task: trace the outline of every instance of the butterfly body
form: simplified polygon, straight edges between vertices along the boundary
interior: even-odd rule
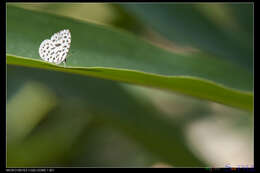
[[[66,61],[66,58],[69,51],[71,40],[71,35],[69,30],[67,29],[54,34],[53,35],[51,38],[52,39],[47,39],[42,42],[39,48],[39,53],[40,57],[44,60],[52,63],[59,64]]]

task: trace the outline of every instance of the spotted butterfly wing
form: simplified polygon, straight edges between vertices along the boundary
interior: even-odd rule
[[[59,64],[62,62],[66,61],[66,57],[69,51],[71,40],[71,35],[69,30],[63,30],[59,32],[52,35],[51,39],[47,39],[42,42],[39,48],[39,53],[40,57],[44,60],[52,63]]]

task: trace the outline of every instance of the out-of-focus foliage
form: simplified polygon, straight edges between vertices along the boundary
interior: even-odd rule
[[[8,4],[7,15],[7,93],[7,167],[45,166],[50,167],[60,166],[107,167],[159,167],[238,166],[253,166],[253,118],[252,113],[246,112],[203,100],[195,99],[181,95],[176,95],[172,92],[138,86],[139,83],[134,80],[133,85],[120,83],[120,81],[128,82],[131,78],[136,79],[135,75],[119,78],[124,72],[120,68],[131,69],[167,75],[186,74],[193,76],[195,74],[236,90],[240,95],[244,89],[250,96],[249,101],[240,96],[241,102],[236,99],[234,95],[224,95],[223,90],[217,91],[201,87],[202,94],[206,90],[211,94],[239,103],[241,108],[248,107],[244,110],[252,110],[252,91],[253,86],[252,61],[252,4],[158,4],[152,4],[74,3],[70,4],[60,3],[14,3]],[[71,53],[66,64],[70,66],[92,67],[86,70],[86,76],[66,73],[70,68],[54,67],[48,64],[32,60],[40,58],[37,54],[39,44],[46,36],[65,28],[73,29]],[[176,82],[174,86],[182,86],[188,95],[199,92],[192,82],[186,85]],[[140,41],[135,41],[135,37],[122,33],[122,29],[132,33],[151,42],[156,45],[160,45],[160,49]],[[109,73],[93,66],[118,68],[118,72],[105,76]],[[154,82],[147,77],[143,76],[140,84],[145,85]],[[35,11],[22,10],[12,6],[17,6]],[[88,22],[106,25],[100,27]],[[55,15],[62,15],[73,19],[63,18]],[[116,80],[110,81],[95,77]],[[170,68],[166,69],[164,64],[168,64]],[[120,28],[112,31],[111,27]],[[37,20],[37,26],[32,24]],[[240,10],[244,10],[243,16]],[[21,17],[27,20],[21,21]]]
[[[168,39],[183,45],[190,45],[216,55],[220,58],[224,58],[232,61],[252,71],[253,63],[252,59],[253,55],[253,4],[251,3],[238,4],[210,3],[196,3],[187,5],[187,4],[176,3],[164,4],[143,4],[128,3],[119,5],[123,6],[128,11],[133,14],[146,24],[150,26]]]
[[[56,139],[64,143],[63,148],[59,148],[56,152],[65,152],[71,143],[80,133],[84,126],[88,127],[87,122],[90,118],[95,120],[89,121],[100,121],[120,130],[140,142],[145,148],[154,152],[165,161],[179,166],[192,165],[203,165],[185,146],[185,144],[182,133],[175,122],[170,123],[158,112],[148,105],[140,103],[138,100],[133,98],[122,89],[117,84],[112,82],[71,75],[55,72],[48,72],[31,69],[26,69],[9,66],[8,69],[8,85],[18,87],[12,82],[21,80],[21,82],[33,81],[42,83],[50,88],[61,99],[57,101],[58,106],[45,116],[50,117],[54,117],[58,115],[62,116],[57,126],[55,124],[58,119],[52,121],[53,125],[47,126],[45,130],[43,129],[38,134],[28,138],[34,146],[28,147],[27,144],[22,148],[15,146],[15,150],[11,149],[9,157],[16,160],[10,160],[10,166],[17,164],[16,159],[32,159],[28,161],[24,160],[23,164],[29,166],[42,163],[31,157],[21,155],[22,158],[13,156],[17,155],[17,150],[26,150],[27,146],[31,153],[35,153],[39,149],[31,150],[36,147],[39,141],[44,141],[48,144],[41,146],[47,148],[54,142],[50,139],[55,139],[55,135],[60,137]],[[11,117],[21,116],[25,117],[20,111]],[[47,157],[44,151],[46,162],[53,157],[51,155]],[[54,125],[52,133],[48,136],[48,130]],[[182,157],[171,157],[175,154],[182,155]],[[64,113],[69,117],[67,121]],[[31,100],[28,94],[26,98]],[[111,150],[116,150],[116,148],[111,148]],[[24,92],[23,88],[20,92]],[[42,157],[38,157],[42,161]],[[8,126],[10,129],[12,126]]]

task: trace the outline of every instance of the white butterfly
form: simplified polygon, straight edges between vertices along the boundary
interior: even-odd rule
[[[39,54],[40,56],[43,60],[57,64],[59,64],[62,62],[66,63],[66,57],[69,51],[71,40],[71,35],[69,30],[67,29],[56,33],[50,38],[52,39],[47,39],[42,42],[39,48]]]

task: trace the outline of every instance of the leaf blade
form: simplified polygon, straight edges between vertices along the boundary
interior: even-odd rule
[[[165,89],[197,97],[198,98],[209,100],[247,110],[252,111],[252,93],[247,93],[252,91],[252,83],[253,79],[251,74],[235,65],[204,54],[191,54],[185,55],[166,51],[150,44],[132,35],[106,27],[78,21],[70,18],[64,17],[22,9],[8,5],[7,16],[7,64],[19,65],[40,68],[70,72],[109,79]],[[77,51],[68,58],[67,63],[71,68],[61,68],[41,61],[38,52],[38,47],[43,39],[57,31],[68,27],[72,33],[72,40],[71,51]],[[30,18],[24,22],[24,18]]]
[[[199,98],[217,102],[223,104],[246,110],[248,111],[252,111],[253,99],[253,95],[249,92],[244,92],[230,88],[224,87],[213,82],[198,78],[186,76],[166,76],[130,70],[112,68],[96,67],[87,67],[83,68],[71,67],[67,67],[65,68],[51,64],[46,62],[42,62],[37,60],[25,58],[19,58],[11,55],[7,55],[7,63],[11,65],[19,65],[29,67],[35,67],[45,69],[49,69],[59,71],[84,75],[113,80],[135,84],[164,89],[181,93]]]

